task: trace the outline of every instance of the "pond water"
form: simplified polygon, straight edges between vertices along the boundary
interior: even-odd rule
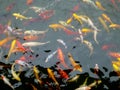
[[[120,52],[120,34],[119,36],[120,30],[120,0],[0,0],[0,76],[1,74],[0,85],[1,83],[0,89],[12,90],[14,86],[14,90],[23,90],[27,89],[32,90],[90,90],[120,90],[120,81],[119,77],[120,73],[120,64],[119,60],[120,56],[119,50]],[[15,78],[12,71],[13,66],[15,73],[19,73],[18,77],[20,78],[20,81]],[[10,84],[6,83],[5,78],[7,78]],[[19,61],[17,64],[17,60],[21,61],[21,64]],[[70,58],[68,54],[72,55]],[[104,17],[105,14],[108,17]],[[71,20],[68,24],[68,20]],[[60,21],[63,21],[61,25]],[[114,24],[117,26],[112,26]],[[42,45],[41,43],[46,43]]]

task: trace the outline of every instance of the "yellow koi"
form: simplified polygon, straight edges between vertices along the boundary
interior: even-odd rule
[[[81,32],[85,34],[88,33],[93,32],[93,30],[88,28],[83,28],[82,27]]]
[[[21,19],[19,20],[28,19],[32,19],[32,17],[28,17],[24,16],[19,13],[15,13],[11,14],[15,17],[17,18],[15,19]]]
[[[39,71],[36,66],[33,66],[33,70],[36,78],[37,80],[40,84],[41,86],[42,82],[42,81],[39,76]]]
[[[14,67],[16,63],[13,63],[11,68],[11,72],[15,80],[16,78],[17,81],[21,81],[20,76],[19,78],[19,74],[18,74],[14,71]]]
[[[116,71],[120,71],[120,67],[113,63],[112,65],[114,70]]]
[[[16,39],[14,39],[11,44],[11,46],[8,54],[6,60],[8,60],[12,52],[15,47],[16,43]]]
[[[84,24],[83,23],[81,19],[81,16],[80,16],[75,13],[73,13],[73,16],[75,20],[77,20],[80,24]]]
[[[101,17],[98,17],[98,19],[103,26],[106,31],[109,32],[110,31],[108,27],[104,21]]]
[[[109,16],[108,18],[108,15],[104,13],[103,12],[102,16],[105,20],[111,24],[113,24],[112,20],[111,20]]]
[[[59,24],[50,24],[49,27],[53,29],[55,31],[57,31],[58,28],[60,28],[64,29],[65,27],[63,25]]]
[[[80,65],[75,62],[75,60],[74,60],[72,55],[70,54],[72,53],[68,53],[68,56],[71,63],[74,68],[74,70],[80,70],[78,71],[82,72],[82,69]]]
[[[54,75],[54,74],[50,68],[47,68],[48,73],[50,78],[54,81],[56,85],[60,85],[59,84],[56,79]]]
[[[66,22],[68,24],[70,24],[72,22],[73,18],[74,17],[70,17]]]
[[[120,25],[118,24],[110,24],[109,27],[112,28],[120,28]]]
[[[86,44],[87,48],[88,47],[90,51],[90,57],[93,53],[93,47],[92,43],[86,40],[84,40],[83,43]]]
[[[97,1],[95,2],[97,7],[101,10],[105,11],[106,10],[99,1]]]

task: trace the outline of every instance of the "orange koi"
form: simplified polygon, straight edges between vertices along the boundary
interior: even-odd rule
[[[58,48],[57,50],[58,56],[57,57],[60,61],[60,62],[65,68],[69,68],[68,67],[65,62],[64,57],[64,55],[61,48]]]
[[[13,37],[8,37],[0,41],[0,48],[2,46],[9,41],[15,38]]]
[[[72,31],[68,29],[64,26],[60,24],[52,24],[48,26],[54,30],[54,31],[58,31],[56,30],[60,28],[61,30],[62,28],[64,32],[68,35],[75,35],[79,33]]]
[[[50,68],[47,68],[47,72],[48,72],[50,78],[54,81],[56,85],[60,85],[59,84],[54,75],[54,74]]]
[[[109,52],[108,55],[110,55],[112,57],[116,58],[120,58],[120,53],[118,52]]]
[[[76,63],[74,59],[73,58],[72,54],[70,53],[68,53],[68,56],[71,63],[74,68],[74,70],[80,70],[78,71],[82,72],[82,69],[80,65]]]
[[[31,35],[26,35],[25,37],[24,35],[24,40],[31,41],[40,39],[39,38],[39,36],[33,35],[35,36]]]
[[[111,24],[113,24],[112,20],[111,20],[109,16],[108,18],[108,15],[104,13],[103,12],[102,16],[105,20]]]
[[[67,73],[58,66],[57,65],[58,69],[58,73],[60,74],[61,78],[68,79],[69,77]]]
[[[31,5],[32,4],[34,0],[27,0],[26,3],[27,5]]]
[[[102,46],[102,50],[109,50],[107,49],[112,48],[116,46],[112,44],[110,45],[105,44],[105,45]]]
[[[15,3],[12,3],[6,7],[6,11],[11,11],[15,5]]]
[[[8,54],[6,59],[7,61],[10,56],[12,52],[12,51],[15,47],[16,43],[16,39],[14,39],[11,44],[11,46]]]

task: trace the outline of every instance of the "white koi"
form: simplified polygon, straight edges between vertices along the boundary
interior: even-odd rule
[[[48,30],[43,31],[35,30],[28,30],[24,32],[24,35],[31,34],[29,35],[34,35],[45,34]]]
[[[26,46],[31,47],[43,45],[51,42],[49,41],[45,42],[26,42],[22,44],[22,46]]]
[[[93,47],[92,43],[86,40],[84,40],[83,43],[86,44],[90,51],[90,57],[93,53]]]
[[[83,42],[83,37],[82,33],[80,29],[78,29],[78,31],[80,35],[80,38],[82,44]]]
[[[49,55],[48,56],[45,61],[46,62],[48,62],[57,52],[57,50],[54,51],[54,52]]]
[[[64,45],[65,48],[67,48],[67,46],[65,42],[61,39],[57,39],[58,42]]]

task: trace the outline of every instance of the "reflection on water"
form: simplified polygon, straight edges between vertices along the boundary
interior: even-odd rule
[[[13,0],[0,0],[0,62],[0,89],[7,89],[23,90],[27,89],[32,90],[69,90],[99,90],[97,89],[106,90],[118,90],[120,87],[120,78],[119,80],[120,72],[120,62],[119,43],[120,45],[119,39],[120,37],[119,32],[120,26],[120,22],[118,18],[120,18],[120,5],[120,0],[68,0],[70,1],[64,0],[19,0],[21,1]]]

